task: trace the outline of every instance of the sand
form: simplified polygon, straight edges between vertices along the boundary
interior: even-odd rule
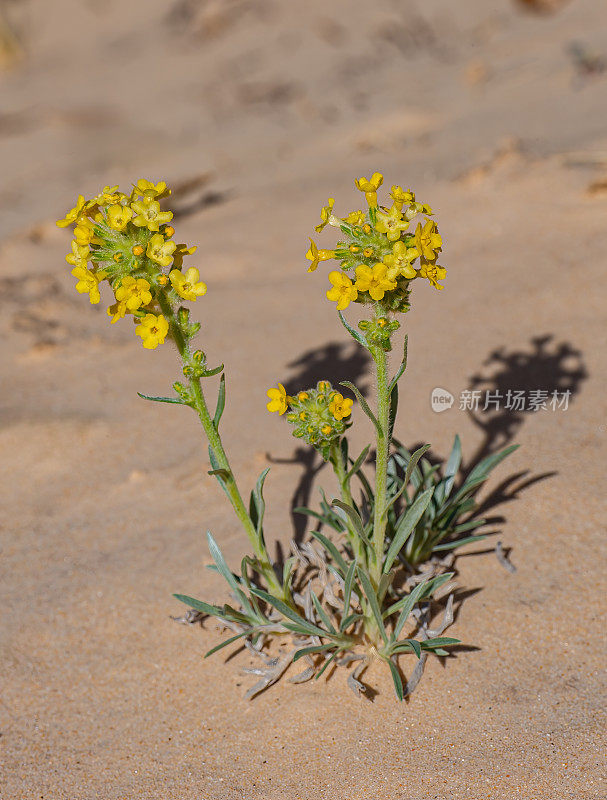
[[[554,13],[535,14],[529,3],[40,0],[2,5],[0,151],[4,173],[0,192],[2,610],[0,703],[0,796],[9,800],[394,798],[395,800],[604,798],[605,269],[607,247],[607,75],[599,60],[572,56],[571,43],[583,44],[588,54],[607,54],[607,9],[595,0],[572,0]],[[458,616],[450,632],[468,646],[444,662],[430,660],[422,683],[408,702],[396,703],[388,674],[377,665],[365,678],[376,691],[372,701],[356,697],[346,685],[346,671],[299,686],[282,682],[249,703],[248,656],[238,653],[202,661],[206,650],[221,640],[214,624],[180,626],[170,618],[183,612],[172,592],[226,600],[222,583],[206,568],[205,532],[209,528],[235,566],[248,543],[207,474],[200,429],[189,409],[144,403],[135,393],[166,394],[179,371],[170,345],[147,353],[127,322],[110,326],[103,310],[77,295],[64,259],[70,241],[53,223],[81,191],[88,197],[106,184],[161,177],[177,187],[179,239],[200,244],[197,262],[210,291],[195,309],[204,323],[200,340],[212,363],[225,362],[228,383],[224,436],[240,481],[249,487],[268,463],[297,459],[297,444],[282,421],[265,411],[265,389],[279,380],[294,386],[337,373],[371,385],[324,295],[326,272],[307,275],[303,255],[320,207],[332,195],[342,210],[358,207],[353,177],[383,170],[388,184],[402,182],[435,207],[445,242],[446,288],[415,287],[413,311],[403,321],[409,334],[409,368],[403,383],[396,435],[408,444],[431,441],[435,453],[445,456],[457,431],[469,460],[510,440],[522,446],[499,469],[485,494],[504,483],[492,513],[503,518],[487,543],[467,547],[458,561]],[[557,388],[572,393],[568,409],[504,416],[496,421],[459,410],[433,413],[429,395],[437,385],[458,396],[466,388]],[[308,485],[315,464],[273,463],[267,485],[268,538],[286,548],[293,533],[289,499]],[[498,538],[518,572],[510,575],[491,552]],[[354,442],[361,447],[372,434],[364,417],[355,425]],[[316,474],[309,502],[316,503],[318,482],[332,486],[327,469]]]

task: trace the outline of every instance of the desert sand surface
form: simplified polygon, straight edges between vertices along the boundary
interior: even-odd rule
[[[4,800],[237,800],[376,800],[479,800],[499,798],[598,800],[606,796],[604,757],[606,365],[605,274],[607,227],[607,5],[593,0],[535,5],[507,0],[420,1],[138,0],[6,0],[1,6],[0,360],[1,582],[0,796]],[[208,471],[201,431],[190,409],[146,403],[136,393],[166,394],[179,372],[171,345],[145,352],[126,320],[110,327],[105,312],[75,293],[66,262],[70,236],[53,225],[80,192],[91,197],[101,186],[150,177],[173,185],[178,239],[199,244],[196,263],[210,291],[193,309],[204,325],[199,340],[211,363],[225,362],[229,397],[222,428],[238,479],[248,488],[269,463],[267,537],[287,549],[294,532],[290,498],[317,503],[319,482],[333,487],[329,471],[300,452],[285,423],[265,410],[265,390],[278,380],[298,389],[322,377],[353,377],[373,395],[366,363],[352,347],[325,297],[326,270],[307,275],[304,253],[327,195],[345,212],[361,203],[352,179],[377,170],[434,206],[444,239],[445,291],[415,286],[413,309],[403,321],[409,336],[409,360],[396,435],[409,445],[428,441],[442,458],[459,431],[467,460],[515,441],[522,446],[495,473],[486,491],[497,536],[466,548],[457,560],[458,614],[449,632],[467,645],[448,659],[430,659],[422,683],[407,702],[396,702],[388,672],[378,665],[365,675],[372,699],[353,695],[344,671],[298,686],[282,681],[250,702],[243,695],[256,678],[243,672],[252,659],[238,650],[202,657],[223,636],[212,621],[186,627],[172,620],[184,611],[172,592],[225,602],[224,586],[210,570],[204,533],[211,529],[230,564],[237,565],[249,545]],[[476,418],[455,406],[439,415],[429,407],[433,387],[458,393],[472,387],[570,390],[569,409]],[[492,550],[499,538],[518,571],[505,571]],[[362,447],[372,434],[360,413],[353,442]]]

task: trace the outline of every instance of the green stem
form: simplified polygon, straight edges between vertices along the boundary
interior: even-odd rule
[[[290,603],[272,565],[263,538],[257,531],[243,500],[218,431],[209,412],[201,385],[201,379],[197,377],[189,377],[189,387],[194,407],[197,412],[210,446],[221,469],[227,471],[227,476],[222,478],[226,493],[236,514],[244,529],[250,542],[271,594]],[[191,366],[191,355],[187,340],[171,303],[163,293],[159,293],[158,300],[163,313],[169,323],[171,332],[184,366]]]
[[[373,585],[377,588],[382,574],[386,525],[387,521],[384,512],[386,504],[387,467],[390,443],[389,438],[389,415],[390,405],[387,358],[385,350],[381,347],[375,346],[369,349],[376,365],[377,394],[378,400],[377,417],[381,431],[376,431],[376,455],[375,498],[373,532],[372,536],[374,559],[370,569]]]

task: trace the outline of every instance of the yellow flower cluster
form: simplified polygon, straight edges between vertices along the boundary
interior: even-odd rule
[[[334,199],[330,198],[321,211],[321,222],[315,229],[320,232],[328,225],[338,228],[348,239],[338,242],[334,249],[320,249],[312,239],[306,257],[310,263],[309,272],[316,270],[320,262],[334,259],[340,263],[340,269],[331,271],[328,276],[332,286],[327,292],[327,298],[336,303],[338,311],[344,310],[352,302],[380,304],[382,312],[407,311],[411,280],[425,278],[437,289],[444,288],[439,283],[446,275],[446,270],[436,262],[442,249],[442,240],[435,222],[431,218],[432,208],[416,201],[414,192],[395,185],[390,191],[391,207],[379,206],[377,193],[383,182],[383,176],[376,172],[369,178],[363,177],[355,181],[356,187],[364,193],[368,208],[367,214],[357,209],[341,219],[333,214]],[[420,214],[425,215],[424,221],[418,223],[414,230],[410,229],[412,220]]]
[[[169,224],[173,217],[172,212],[161,208],[161,200],[171,194],[165,182],[154,183],[142,178],[134,184],[129,196],[123,193],[116,186],[103,188],[99,194],[88,201],[80,194],[74,207],[56,224],[60,227],[74,226],[74,238],[65,261],[73,267],[72,274],[77,280],[76,291],[88,295],[92,304],[101,302],[100,283],[106,279],[113,291],[115,302],[106,310],[113,323],[130,313],[137,324],[134,332],[141,338],[144,348],[155,349],[170,333],[170,317],[181,300],[194,301],[206,293],[208,287],[201,281],[198,269],[191,267],[182,273],[183,259],[196,251],[196,247],[176,243],[171,239],[176,230]]]
[[[282,415],[289,411],[286,418],[294,427],[293,435],[306,441],[315,447],[327,458],[328,450],[333,442],[340,438],[350,423],[353,401],[334,390],[329,381],[319,381],[316,387],[300,392],[294,396],[287,395],[285,388],[280,382],[276,388],[270,388],[267,392],[269,400],[267,407],[270,412],[276,412]]]

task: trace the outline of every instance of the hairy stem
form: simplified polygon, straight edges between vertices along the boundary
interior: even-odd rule
[[[235,512],[245,531],[258,561],[260,570],[264,577],[271,594],[290,603],[272,565],[263,538],[258,532],[250,516],[239,489],[218,431],[208,409],[200,378],[190,376],[189,387],[194,406],[218,464],[227,474],[222,480],[227,495]],[[167,297],[160,293],[159,298],[160,307],[170,326],[171,332],[184,366],[191,366],[192,359],[187,340],[183,332],[177,315]]]
[[[381,346],[369,348],[376,366],[376,382],[378,403],[377,408],[377,417],[381,431],[376,431],[376,460],[374,516],[372,537],[374,558],[371,567],[371,577],[376,589],[382,575],[386,523],[384,512],[386,501],[387,467],[390,443],[389,438],[389,415],[390,403],[388,379],[388,369],[386,352]]]

